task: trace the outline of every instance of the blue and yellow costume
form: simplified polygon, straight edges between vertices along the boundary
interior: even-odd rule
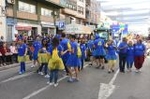
[[[25,66],[26,56],[25,56],[27,48],[27,45],[23,43],[24,44],[19,45],[18,48],[18,62],[20,62],[20,72],[19,73],[21,74],[25,72],[26,71]]]

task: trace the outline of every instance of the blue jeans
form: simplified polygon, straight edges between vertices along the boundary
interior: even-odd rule
[[[22,73],[26,71],[25,64],[25,62],[21,62],[20,65],[20,72],[22,72]]]
[[[54,69],[56,70],[51,70],[50,73],[50,78],[49,79],[50,83],[52,83],[53,79],[55,84],[56,84],[58,79],[58,71],[60,70]]]
[[[132,68],[133,62],[134,61],[130,61],[130,63],[128,60],[127,65],[127,69],[128,69]]]

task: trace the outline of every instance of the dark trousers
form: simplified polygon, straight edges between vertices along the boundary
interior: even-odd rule
[[[134,64],[136,69],[140,69],[143,65],[143,63],[145,59],[144,55],[142,56],[135,56],[135,59]]]
[[[12,55],[8,55],[4,57],[6,57],[6,60],[7,64],[11,64],[12,62]]]
[[[1,57],[1,63],[4,65],[6,62],[6,57],[7,56],[3,55]]]
[[[84,67],[84,63],[85,59],[81,58],[81,69],[82,71]]]
[[[44,74],[47,75],[48,67],[48,63],[42,63],[40,67],[39,68],[39,72],[42,72],[43,66],[44,68]]]
[[[58,79],[58,71],[60,70],[54,69],[56,70],[51,70],[50,73],[50,80],[49,78],[50,82],[51,83],[52,83],[54,79],[54,83],[56,84]]]
[[[63,60],[63,61],[65,68],[66,73],[69,74],[69,71],[67,66],[66,65],[66,61]]]
[[[125,70],[126,58],[126,54],[122,53],[119,53],[119,64],[120,72],[125,72],[125,71],[124,68]]]
[[[12,57],[12,62],[18,63],[18,54],[13,54]]]

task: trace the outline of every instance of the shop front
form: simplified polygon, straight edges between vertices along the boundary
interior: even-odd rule
[[[51,35],[49,34],[55,34],[56,33],[56,29],[54,25],[54,23],[45,22],[41,22],[42,34],[42,35],[47,34]]]
[[[66,25],[66,27],[64,31],[63,32],[67,34],[91,34],[92,33],[92,29],[90,27],[79,24],[68,24],[70,25]]]
[[[15,34],[23,35],[23,36],[27,37],[27,36],[32,38],[33,39],[39,34],[38,31],[38,25],[29,24],[17,23],[19,24],[15,25]]]

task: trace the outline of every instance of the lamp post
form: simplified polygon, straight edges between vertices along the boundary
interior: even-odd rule
[[[54,35],[55,33],[56,35],[56,27],[57,29],[56,21],[59,16],[59,11],[53,10],[52,14],[54,22],[53,20],[54,23],[55,31]]]

